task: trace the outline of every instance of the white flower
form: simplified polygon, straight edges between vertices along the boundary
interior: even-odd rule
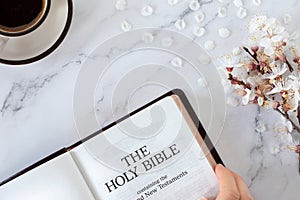
[[[249,27],[249,33],[253,33],[257,31],[262,29],[264,25],[264,23],[265,25],[267,21],[267,17],[265,16],[257,16],[255,17],[250,20]]]
[[[249,33],[251,34],[249,38],[252,45],[257,45],[261,46],[265,48],[265,53],[268,55],[272,55],[274,52],[274,48],[279,45],[284,41],[284,37],[287,41],[289,37],[289,35],[285,30],[285,29],[281,24],[276,18],[268,18],[265,16],[258,16],[250,20],[249,27]]]
[[[292,132],[293,128],[293,127],[290,121],[288,121],[285,117],[281,116],[281,120],[276,123],[275,124],[274,129],[275,133],[277,133],[281,135],[282,134],[286,134]],[[284,138],[287,139],[289,138]]]
[[[283,75],[288,69],[288,67],[286,63],[285,63],[279,67],[280,66],[273,64],[276,62],[273,62],[271,66],[273,65],[275,67],[272,67],[272,73],[270,74],[266,74],[262,77],[265,78],[270,79],[272,80],[278,77],[279,76]]]
[[[230,68],[234,67],[234,68],[238,67],[242,67],[243,65],[243,64],[239,62],[239,58],[236,57],[229,54],[227,54],[219,58],[219,62],[222,63],[220,64],[226,68]]]
[[[250,100],[251,90],[250,90],[246,88],[244,91],[247,93],[242,97],[242,103],[243,105],[247,105],[248,104]]]
[[[268,95],[270,95],[278,93],[282,91],[286,91],[286,90],[290,89],[291,86],[286,83],[287,82],[282,81],[280,82],[275,82],[273,83],[274,87],[271,91],[266,93]]]
[[[248,83],[253,86],[258,86],[262,84],[262,79],[260,75],[257,75],[253,76],[247,77],[247,83]]]

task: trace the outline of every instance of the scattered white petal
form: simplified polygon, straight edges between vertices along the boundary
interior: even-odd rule
[[[163,38],[161,42],[162,46],[165,47],[169,47],[173,45],[174,41],[175,40],[171,37],[165,37],[167,38]]]
[[[285,30],[286,29],[282,26],[279,26],[279,25],[275,27],[273,31],[275,35],[276,34],[280,34],[284,32]]]
[[[293,32],[290,36],[291,41],[292,40],[295,40],[299,38],[299,33],[297,32]]]
[[[244,6],[243,5],[243,4],[242,0],[233,0],[234,5],[239,8],[240,7]]]
[[[218,12],[218,17],[219,17],[223,18],[227,16],[227,8],[223,7],[219,7]]]
[[[230,0],[217,0],[221,3],[226,3]]]
[[[204,27],[200,26],[196,26],[195,28],[194,26],[193,33],[194,35],[198,37],[202,37],[205,33],[206,31]]]
[[[116,10],[118,10],[123,11],[123,10],[127,9],[127,0],[118,0],[115,5]]]
[[[207,40],[204,44],[205,49],[208,50],[213,50],[215,47],[216,46],[214,41],[212,40]]]
[[[276,35],[271,38],[271,39],[273,43],[277,43],[282,41],[283,40],[283,36],[281,35]]]
[[[241,19],[245,18],[247,15],[247,10],[245,8],[241,7],[240,6],[237,12],[237,16]]]
[[[164,47],[169,47],[173,45],[174,41],[175,40],[171,37],[166,37],[161,40],[161,45]]]
[[[175,26],[178,30],[182,30],[185,29],[186,25],[186,23],[184,19],[179,19],[175,22]]]
[[[152,6],[148,5],[146,6],[141,9],[141,15],[146,17],[147,16],[151,16],[153,14],[154,10]]]
[[[126,31],[130,31],[132,28],[132,24],[131,24],[126,20],[124,20],[121,24],[121,26],[122,30],[126,32]]]
[[[242,51],[240,47],[237,47],[233,49],[232,52],[233,55],[236,56],[240,55]]]
[[[202,88],[206,88],[208,85],[208,83],[206,79],[202,77],[203,78],[199,78],[197,81],[197,84]]]
[[[278,145],[273,144],[273,145],[270,146],[270,153],[274,155],[277,155],[280,151],[280,149]]]
[[[204,12],[200,11],[194,15],[194,17],[198,24],[199,23],[200,23],[204,21],[205,17],[205,16]]]
[[[175,67],[182,67],[183,66],[183,62],[181,58],[177,57],[176,57],[172,59],[171,64]]]
[[[257,6],[260,6],[261,2],[261,0],[253,0],[253,4]]]
[[[192,11],[196,11],[200,9],[200,4],[198,0],[191,0],[190,4],[189,2],[189,7]]]
[[[266,131],[267,130],[265,125],[263,124],[258,124],[256,128],[255,129],[257,132],[262,133]]]
[[[229,29],[225,28],[220,28],[218,31],[220,37],[224,38],[228,38],[231,34],[231,31]]]
[[[152,33],[148,32],[144,33],[144,34],[142,38],[143,42],[147,44],[152,43],[154,41],[154,37]]]
[[[289,14],[285,14],[284,17],[284,22],[287,26],[288,25],[290,24],[292,20],[292,16]]]
[[[226,103],[231,106],[234,106],[235,107],[239,105],[239,102],[237,98],[233,97],[229,96],[231,97],[228,97]]]
[[[211,63],[211,58],[205,54],[202,54],[199,56],[199,60],[201,64],[207,64]]]
[[[168,0],[168,4],[172,6],[177,4],[179,1],[180,0]]]
[[[291,122],[289,120],[286,125],[288,131],[290,134],[293,130],[293,126]],[[289,134],[289,136],[290,136],[290,135]]]

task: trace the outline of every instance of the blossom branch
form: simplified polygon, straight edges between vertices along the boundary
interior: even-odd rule
[[[228,75],[228,80],[232,81],[231,82],[231,84],[236,85],[240,85],[244,87],[244,88],[251,89],[250,85],[245,83],[244,81],[240,80],[235,77],[233,77],[233,76],[230,72]]]
[[[283,112],[278,108],[275,108],[273,109],[279,113],[289,121],[290,121],[294,129],[300,134],[300,127],[297,126],[290,118],[288,114],[289,113]]]
[[[246,51],[256,62],[256,68],[260,73],[264,74],[264,70],[263,72],[261,65],[260,64],[260,62],[257,57],[257,53],[256,51],[258,50],[253,51],[253,55],[248,48],[244,46],[243,47],[244,51]]]
[[[248,48],[244,46],[243,45],[243,49],[256,61],[259,66],[259,61],[257,57],[257,53],[255,52],[252,54]]]
[[[236,90],[235,94],[241,96],[243,105],[250,103],[270,109],[274,109],[278,113],[283,116],[285,123],[283,124],[285,133],[289,135],[292,130],[296,131],[300,134],[300,58],[298,46],[289,39],[290,35],[277,19],[269,19],[265,16],[256,16],[250,21],[249,30],[249,43],[242,48],[247,55],[235,53],[223,57],[229,62],[224,65],[228,73],[227,79],[231,82],[232,88]],[[300,173],[300,144],[295,147],[294,143],[290,145],[299,156],[299,175]],[[291,114],[292,112],[296,114],[296,120]],[[293,59],[289,56],[290,62],[287,55],[292,55]],[[295,63],[297,67],[293,65]]]

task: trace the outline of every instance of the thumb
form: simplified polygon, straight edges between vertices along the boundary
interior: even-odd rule
[[[226,169],[223,165],[219,164],[215,167],[215,172],[217,177],[219,181],[220,188],[219,195],[218,195],[216,200],[239,200],[240,198],[240,196],[238,188],[234,177],[230,170]]]

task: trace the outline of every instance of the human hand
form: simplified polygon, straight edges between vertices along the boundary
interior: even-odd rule
[[[217,177],[219,181],[219,186],[220,190],[216,200],[253,200],[253,198],[247,186],[240,176],[230,170],[226,168],[223,165],[219,164],[215,167],[215,172]],[[205,200],[205,198],[200,199]]]

